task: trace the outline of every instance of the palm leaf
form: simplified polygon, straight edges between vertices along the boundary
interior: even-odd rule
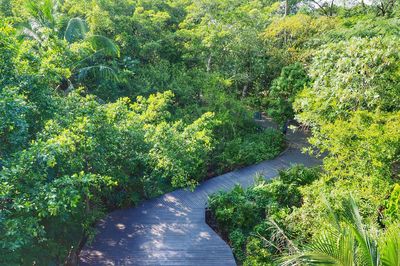
[[[393,230],[388,231],[385,236],[385,240],[381,247],[380,246],[381,260],[382,266],[400,266],[400,234],[398,228],[400,227],[396,224],[393,229]]]
[[[109,56],[119,56],[119,49],[117,45],[110,39],[104,36],[100,35],[92,35],[86,39],[91,45],[94,50],[97,51],[101,51],[105,54]]]
[[[341,231],[342,228],[340,222],[340,218],[338,214],[334,211],[331,205],[327,199],[323,195],[322,200],[326,206],[328,211],[327,214],[328,221],[337,231]]]
[[[31,16],[37,20],[43,27],[48,27],[53,28],[55,25],[55,18],[54,14],[57,7],[56,2],[52,0],[35,1],[31,0],[28,0],[24,3],[26,3],[26,7]]]
[[[78,80],[83,80],[89,77],[91,77],[97,79],[117,80],[118,79],[114,70],[110,67],[103,65],[97,65],[93,66],[90,66],[79,69],[78,76]]]
[[[73,18],[69,20],[67,27],[64,33],[64,38],[70,43],[76,42],[76,41],[84,39],[89,29],[85,21],[80,18]]]
[[[375,266],[379,265],[379,261],[378,248],[376,241],[374,240],[368,235],[362,222],[362,218],[354,198],[351,195],[350,198],[344,202],[344,212],[343,216],[347,225],[352,228],[357,240],[358,244],[358,259],[361,265],[366,265]]]
[[[43,2],[42,9],[41,7],[44,18],[51,24],[49,25],[55,25],[55,21],[54,12],[57,7],[57,4],[55,0],[53,3],[53,0],[44,0]]]
[[[333,228],[314,239],[313,243],[307,246],[305,251],[297,255],[284,257],[281,261],[283,266],[290,265],[301,265],[305,264],[314,265],[340,265],[347,266],[354,265],[355,258],[354,256],[355,238],[352,232],[349,228],[343,227],[340,232]]]
[[[34,27],[31,26],[31,23],[27,24],[23,25],[22,23],[18,29],[19,30],[18,33],[20,37],[25,38],[31,39],[37,41],[40,45],[43,41],[42,37],[38,34]]]
[[[299,251],[297,247],[290,239],[286,234],[282,228],[271,218],[269,220],[270,228],[269,226],[268,230],[271,231],[271,235],[270,240],[268,240],[259,235],[259,236],[265,243],[269,244],[275,248],[279,251],[282,251],[284,248],[289,254],[293,254]]]

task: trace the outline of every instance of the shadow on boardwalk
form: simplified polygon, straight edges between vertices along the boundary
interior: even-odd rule
[[[80,255],[80,265],[205,265],[209,266],[216,265],[236,265],[231,249],[205,222],[205,206],[209,195],[217,192],[230,190],[237,184],[247,187],[254,183],[254,176],[258,173],[262,174],[266,179],[273,178],[279,170],[299,163],[308,166],[319,164],[318,160],[301,153],[300,149],[306,144],[304,133],[298,132],[289,135],[289,148],[276,159],[267,161],[219,176],[211,179],[198,186],[193,192],[181,189],[142,203],[139,207],[115,211],[99,222],[98,227],[99,232],[91,245],[84,248]]]

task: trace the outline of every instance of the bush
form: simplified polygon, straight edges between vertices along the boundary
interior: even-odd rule
[[[252,236],[248,238],[246,246],[246,255],[245,259],[243,263],[244,266],[265,265],[272,265],[273,260],[272,262],[271,252],[265,246],[265,244],[263,240],[258,237],[254,237]]]
[[[279,132],[273,129],[267,129],[260,133],[252,133],[239,137],[227,142],[222,153],[216,157],[219,171],[223,171],[235,169],[248,165],[256,163],[276,157],[283,149],[285,144],[283,135]]]
[[[214,119],[212,113],[206,113],[191,124],[186,124],[179,120],[174,122],[169,121],[170,114],[167,110],[172,101],[173,94],[168,92],[151,95],[148,99],[140,98],[134,103],[125,97],[114,103],[100,104],[91,96],[82,97],[76,93],[69,94],[63,106],[67,115],[58,117],[47,122],[45,128],[27,149],[16,153],[12,161],[6,163],[0,173],[0,201],[2,210],[0,222],[0,264],[10,265],[31,264],[47,265],[51,261],[58,265],[63,257],[78,246],[85,235],[94,233],[91,227],[103,214],[107,207],[111,208],[134,205],[141,199],[154,196],[174,186],[179,187],[193,185],[203,176],[207,168],[207,159],[214,143],[212,133]]]
[[[370,111],[397,111],[400,105],[398,74],[400,69],[398,63],[400,56],[398,50],[398,38],[373,37],[375,38],[356,38],[327,45],[315,54],[312,63],[309,68],[309,75],[313,81],[312,85],[299,93],[294,103],[294,109],[298,112],[297,119],[304,124],[318,127],[336,120],[345,120],[351,118],[351,114],[355,111],[365,110]]]
[[[390,196],[389,199],[386,200],[385,205],[385,209],[384,214],[387,221],[388,222],[394,222],[399,221],[400,217],[400,184],[395,184]]]
[[[258,205],[253,200],[249,199],[248,190],[244,190],[241,186],[236,186],[231,192],[227,193],[222,193],[215,195],[210,198],[209,205],[210,209],[213,211],[217,221],[219,225],[224,225],[221,228],[223,232],[227,233],[232,231],[236,228],[239,228],[243,230],[250,230],[259,220],[262,215],[263,209]]]
[[[219,230],[223,234],[227,236],[237,259],[247,265],[266,264],[272,261],[272,256],[280,252],[284,247],[277,248],[272,245],[266,246],[263,239],[270,239],[277,234],[277,227],[285,226],[283,222],[294,207],[299,207],[302,203],[302,196],[300,188],[311,183],[319,177],[319,168],[307,168],[300,165],[296,165],[288,169],[280,171],[279,175],[276,179],[266,182],[261,180],[254,186],[247,189],[237,186],[231,192],[222,192],[211,197],[209,201],[209,206],[216,219]],[[286,240],[277,240],[276,245],[287,245]]]
[[[301,165],[295,165],[290,168],[285,170],[280,171],[279,176],[283,183],[288,184],[294,184],[298,186],[303,186],[309,184],[310,184],[319,177],[319,173],[318,168],[307,168]]]
[[[296,96],[298,92],[302,90],[309,83],[309,79],[307,73],[303,67],[300,63],[296,63],[283,68],[280,76],[273,81],[269,93],[267,100],[268,109],[268,113],[278,124],[282,126],[286,121],[294,118],[294,112],[292,106]]]
[[[241,230],[237,229],[235,230],[229,235],[230,243],[230,244],[235,255],[238,260],[243,261],[245,258],[245,253],[243,249],[244,249],[246,242],[246,237],[242,232]]]

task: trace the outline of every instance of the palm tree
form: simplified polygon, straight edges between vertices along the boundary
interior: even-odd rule
[[[90,34],[88,26],[85,21],[80,18],[71,18],[69,21],[64,34],[64,39],[71,44],[78,41],[88,42],[94,52],[90,54],[72,66],[72,72],[75,73],[78,80],[82,80],[91,75],[96,78],[116,79],[115,71],[109,66],[102,64],[97,64],[99,57],[119,57],[119,47],[110,39],[101,35]]]
[[[73,81],[82,81],[90,76],[98,80],[101,79],[115,80],[116,76],[115,71],[109,66],[98,62],[105,61],[101,59],[108,58],[119,57],[119,48],[112,40],[104,36],[90,33],[87,22],[80,18],[73,18],[69,20],[65,30],[60,37],[56,26],[59,24],[58,17],[58,4],[57,0],[47,0],[39,1],[27,0],[26,5],[28,11],[31,17],[28,23],[24,24],[22,28],[22,35],[29,38],[36,40],[40,48],[45,39],[49,38],[48,33],[50,30],[50,35],[56,36],[67,41],[69,45],[78,42],[84,42],[88,43],[91,50],[87,51],[89,55],[85,57],[71,66],[71,70],[72,74],[71,78],[67,80],[69,89],[73,88]],[[47,29],[47,32],[42,29]]]
[[[331,225],[330,229],[324,232],[313,241],[304,251],[294,255],[285,257],[280,260],[282,266],[291,265],[325,265],[362,266],[400,266],[400,234],[398,230],[388,231],[380,245],[371,236],[366,230],[354,199],[351,196],[344,204],[344,213],[340,216],[330,210],[330,219]]]

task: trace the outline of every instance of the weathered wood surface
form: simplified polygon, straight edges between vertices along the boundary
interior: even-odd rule
[[[209,266],[216,265],[227,266],[236,264],[230,248],[205,222],[205,207],[208,196],[219,191],[225,191],[230,190],[237,184],[247,187],[254,183],[254,176],[258,173],[262,175],[267,179],[275,177],[279,169],[287,168],[292,164],[300,163],[309,166],[320,163],[319,161],[301,153],[299,149],[304,145],[304,138],[302,134],[294,134],[290,136],[291,146],[278,158],[222,175],[209,180],[198,186],[194,192],[180,189],[151,200],[143,202],[139,207],[115,211],[111,213],[99,223],[98,228],[99,232],[91,245],[84,248],[80,255],[80,265],[202,265]]]

